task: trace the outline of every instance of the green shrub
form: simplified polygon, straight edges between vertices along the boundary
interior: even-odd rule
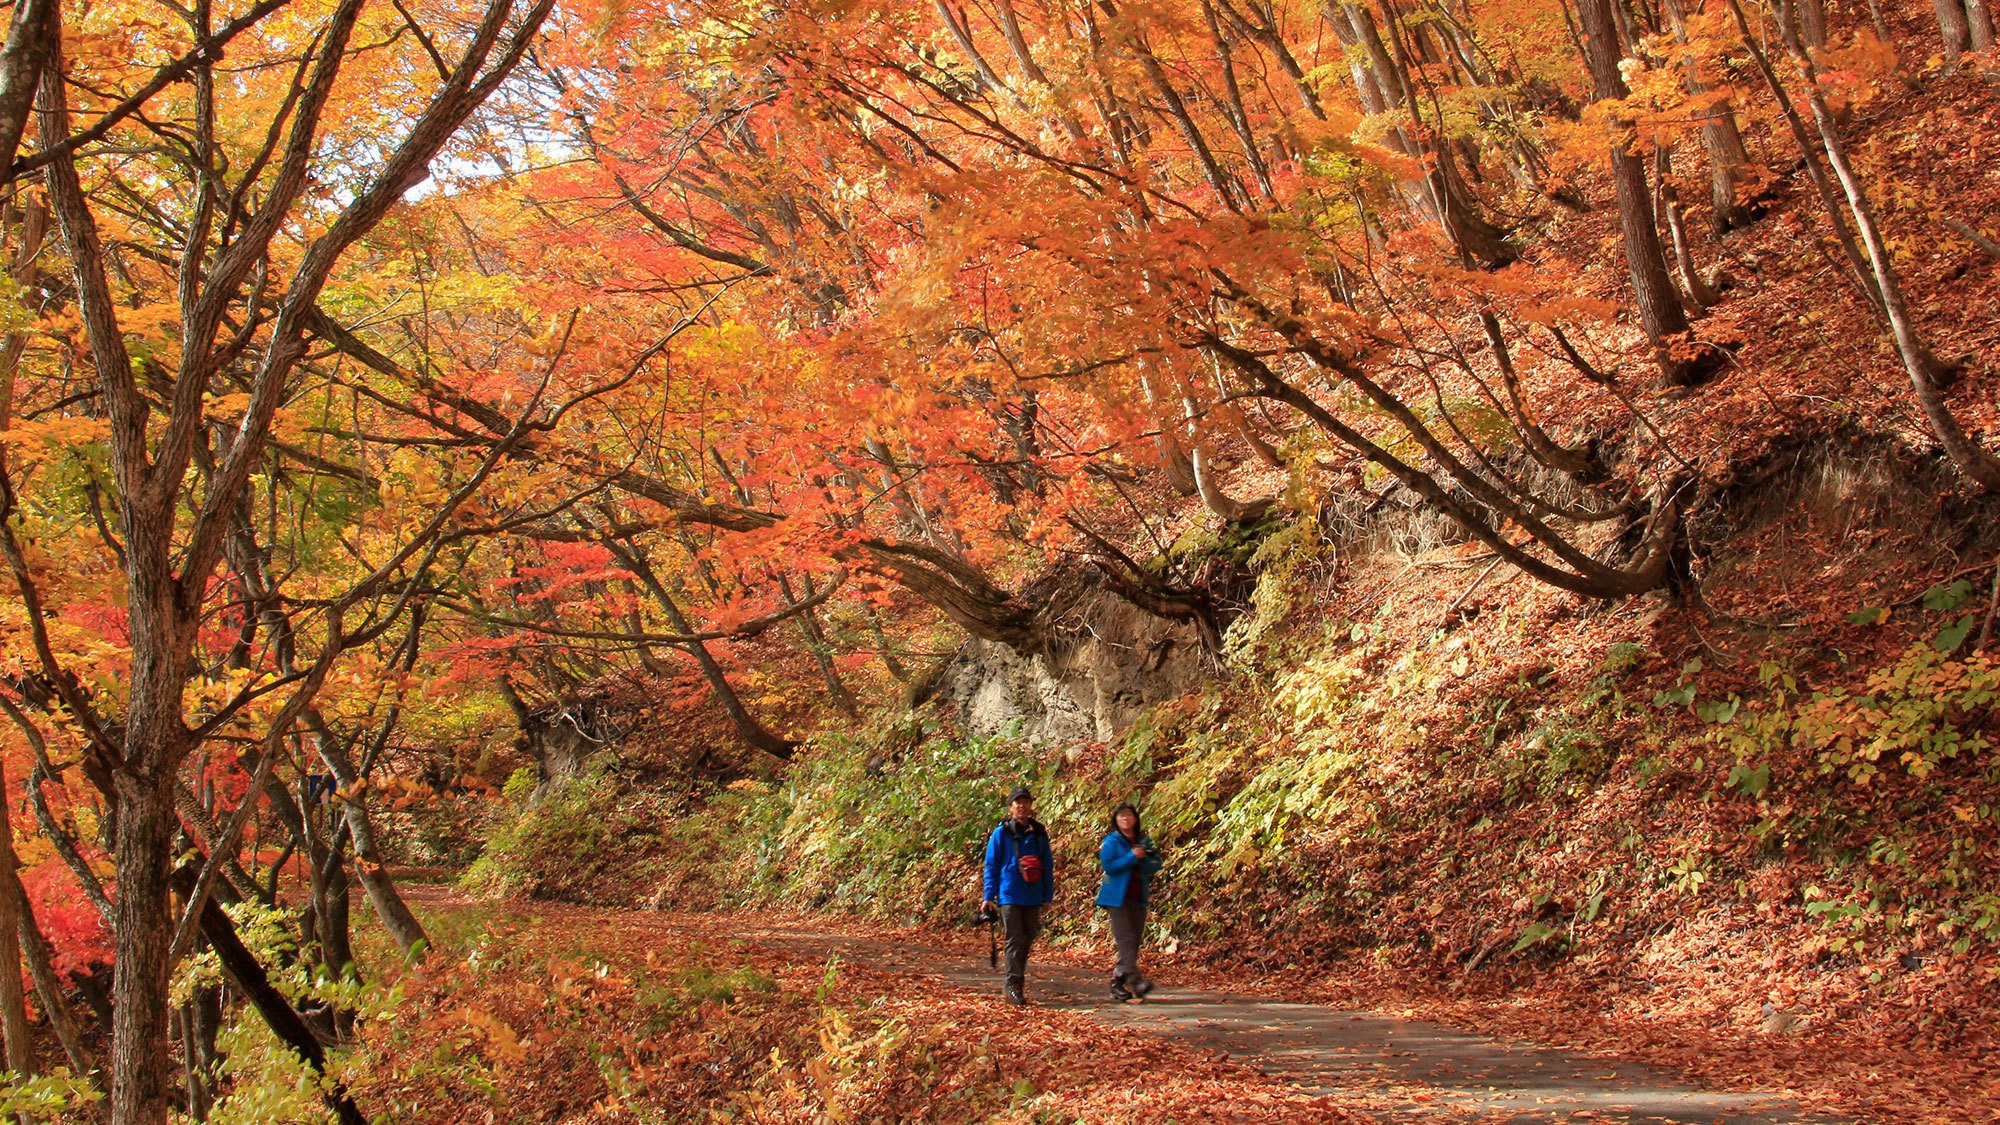
[[[2000,892],[1990,864],[1981,860],[2000,809],[1985,796],[1996,783],[1990,731],[2000,707],[2000,664],[1982,654],[1954,657],[1950,650],[1928,642],[1912,645],[1892,664],[1868,675],[1859,691],[1837,688],[1803,694],[1795,678],[1771,663],[1759,670],[1764,695],[1715,712],[1709,738],[1730,754],[1723,789],[1757,805],[1760,817],[1751,834],[1770,849],[1826,856],[1826,883],[1846,883],[1848,891],[1807,887],[1805,911],[1837,933],[1836,949],[1860,948],[1877,932],[1928,932],[1965,951],[1974,935],[2000,942]]]
[[[903,920],[945,920],[966,912],[986,836],[1001,815],[1004,792],[1020,781],[1037,788],[1045,818],[1067,813],[1060,787],[1053,783],[1061,762],[1007,739],[930,739],[890,758],[867,736],[827,738],[801,751],[782,783],[738,782],[696,815],[677,820],[665,827],[666,867],[658,898],[666,905],[733,906],[778,900],[800,907],[825,906]]]
[[[502,787],[502,795],[508,801],[517,805],[525,805],[529,799],[538,783],[537,771],[532,766],[521,766],[512,771]]]
[[[0,1116],[20,1122],[63,1122],[94,1117],[94,1111],[87,1108],[102,1100],[104,1095],[87,1079],[75,1075],[66,1067],[60,1067],[47,1074],[26,1078],[13,1071],[0,1072]]]
[[[660,829],[671,798],[621,786],[613,776],[597,773],[565,781],[493,832],[485,849],[460,881],[466,891],[494,896],[520,895],[569,901],[629,904],[643,898],[659,875],[664,844]]]

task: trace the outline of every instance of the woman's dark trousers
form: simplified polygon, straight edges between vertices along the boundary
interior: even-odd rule
[[[1117,954],[1117,960],[1113,976],[1114,984],[1123,981],[1135,981],[1139,979],[1138,957],[1147,911],[1146,902],[1135,895],[1128,895],[1125,906],[1106,908]]]

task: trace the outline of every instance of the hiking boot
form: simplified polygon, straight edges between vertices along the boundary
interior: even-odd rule
[[[1018,1006],[1025,1005],[1026,1002],[1021,982],[1011,980],[1006,983],[1005,990],[1006,1001],[1010,1004]]]
[[[1143,999],[1154,989],[1155,985],[1153,981],[1139,976],[1130,983],[1130,992],[1135,998]]]
[[[1110,998],[1115,1002],[1127,1002],[1135,999],[1134,993],[1128,990],[1124,983],[1124,978],[1113,979],[1110,989]]]

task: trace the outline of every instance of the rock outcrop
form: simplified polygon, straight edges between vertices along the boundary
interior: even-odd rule
[[[1026,655],[1005,644],[977,639],[967,641],[922,695],[950,713],[968,733],[979,735],[1011,734],[1037,742],[1107,741],[1122,732],[1147,706],[1185,693],[1211,671],[1210,659],[1202,651],[1198,630],[1192,622],[1162,618],[1135,606],[1089,575],[1051,587],[1044,617],[1055,640],[1043,654]]]

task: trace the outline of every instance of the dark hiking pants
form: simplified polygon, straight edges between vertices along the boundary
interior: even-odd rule
[[[1138,957],[1147,911],[1145,902],[1131,895],[1124,906],[1106,908],[1117,955],[1113,978],[1114,983],[1139,979]]]
[[[1032,944],[1040,930],[1041,905],[1001,905],[1001,926],[1005,935],[1005,975],[1008,982],[1018,986],[1024,982],[1025,970]]]

